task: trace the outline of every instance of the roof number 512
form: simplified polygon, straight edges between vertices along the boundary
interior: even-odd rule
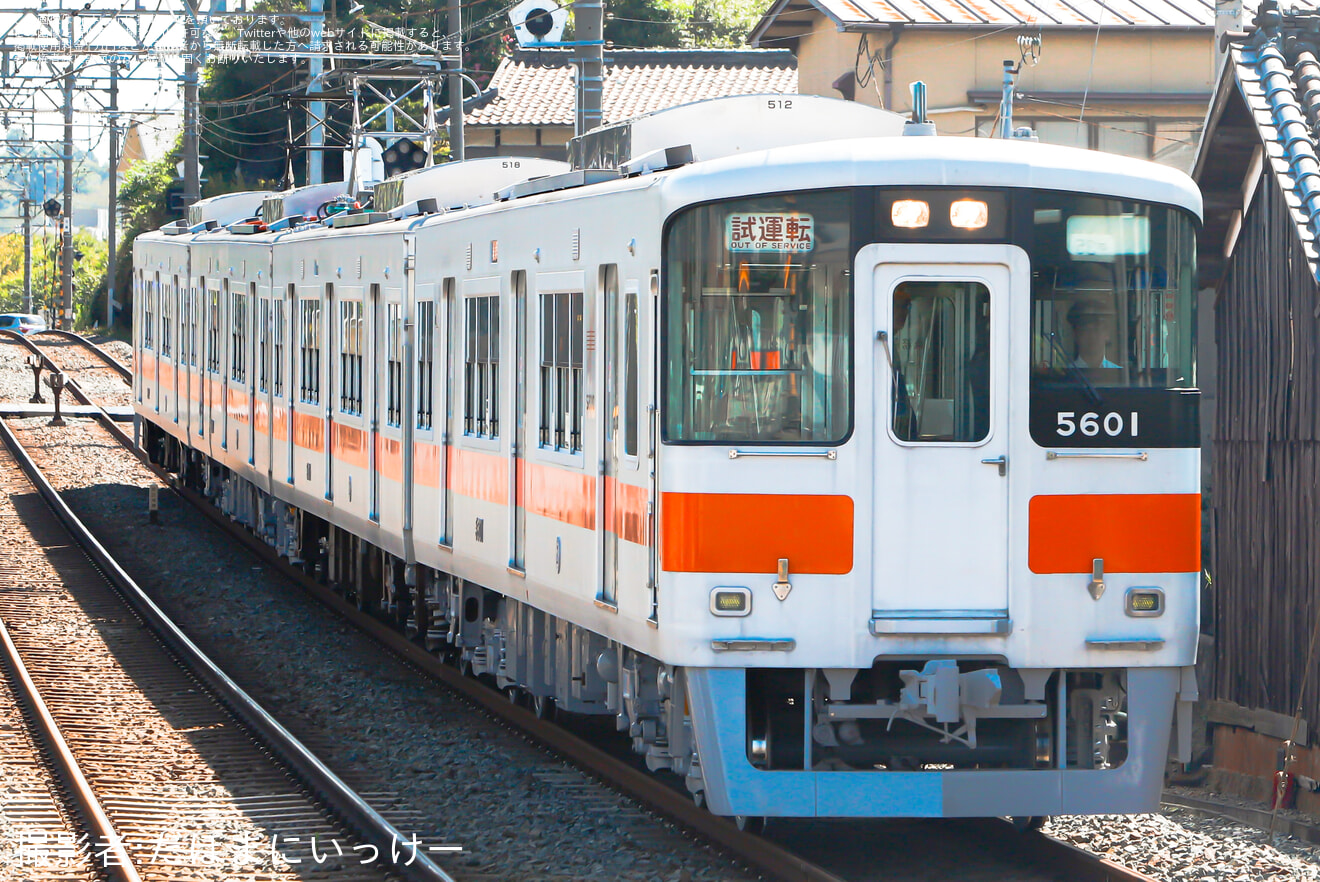
[[[767,102],[768,109],[773,110],[790,110],[794,102],[790,99],[769,99]]]
[[[1056,433],[1062,437],[1069,437],[1078,432],[1087,437],[1097,437],[1101,432],[1110,437],[1116,437],[1124,433],[1125,423],[1123,414],[1112,412],[1102,414],[1087,412],[1078,417],[1075,412],[1058,412],[1057,416]],[[1139,415],[1136,411],[1130,413],[1126,426],[1131,436],[1137,437]]]

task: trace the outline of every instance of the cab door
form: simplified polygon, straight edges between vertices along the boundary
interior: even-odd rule
[[[858,257],[859,302],[874,304],[874,479],[872,631],[876,633],[1008,633],[1011,628],[1008,563],[1012,528],[1009,515],[1012,433],[1008,384],[1010,300],[1028,297],[1029,273],[1025,254],[1013,246],[870,245]]]

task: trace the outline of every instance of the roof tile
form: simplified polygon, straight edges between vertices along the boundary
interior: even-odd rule
[[[607,52],[602,114],[606,124],[675,105],[734,94],[797,92],[796,59],[786,50],[615,50]],[[575,97],[568,52],[547,50],[539,53],[519,52],[502,60],[490,82],[500,94],[490,105],[466,115],[465,124],[479,126],[573,126],[575,119]]]

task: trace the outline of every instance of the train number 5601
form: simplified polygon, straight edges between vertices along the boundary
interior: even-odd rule
[[[1056,433],[1062,437],[1069,437],[1078,432],[1087,437],[1096,437],[1103,433],[1110,437],[1118,437],[1126,431],[1134,438],[1138,435],[1139,413],[1134,411],[1130,413],[1126,422],[1122,413],[1112,412],[1101,414],[1094,412],[1087,412],[1077,416],[1074,411],[1057,413]]]

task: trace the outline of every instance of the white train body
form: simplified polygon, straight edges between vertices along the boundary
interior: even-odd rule
[[[678,772],[716,813],[744,816],[1018,816],[1152,810],[1158,799],[1174,713],[1192,700],[1199,601],[1199,481],[1192,295],[1199,194],[1186,176],[1143,162],[1029,143],[922,137],[878,137],[774,147],[563,189],[533,183],[504,201],[347,227],[306,224],[277,232],[145,234],[135,242],[136,402],[152,450],[283,550],[356,596],[461,652],[477,671],[568,711],[613,714],[652,768]]]

